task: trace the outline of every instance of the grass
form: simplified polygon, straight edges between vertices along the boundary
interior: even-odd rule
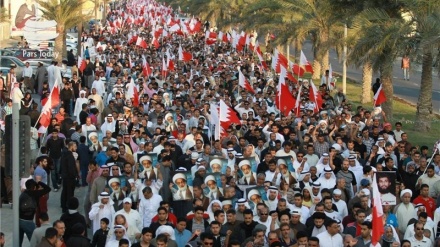
[[[440,118],[437,114],[433,117],[431,125],[431,132],[420,132],[414,129],[414,124],[416,117],[416,107],[408,103],[401,100],[394,99],[393,106],[393,119],[389,119],[393,124],[398,121],[402,123],[402,129],[408,134],[410,143],[414,146],[415,145],[419,146],[426,145],[431,150],[432,150],[434,143],[440,139]],[[347,78],[347,97],[352,104],[356,106],[362,105],[360,101],[361,84],[355,82]],[[364,104],[363,106],[368,109],[372,109],[373,105],[372,101],[366,105]],[[371,97],[373,96],[371,91]]]

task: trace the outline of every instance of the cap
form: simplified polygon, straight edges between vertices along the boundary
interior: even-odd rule
[[[197,170],[198,171],[202,170],[206,170],[205,166],[202,165],[198,167]]]
[[[367,179],[362,179],[360,183],[362,187],[363,186],[369,186],[370,185],[370,181]]]
[[[365,188],[360,191],[362,192],[367,196],[371,195],[370,194],[370,190]]]
[[[197,160],[199,157],[199,153],[197,152],[192,152],[191,155],[191,159]]]
[[[232,148],[228,148],[227,151],[229,153],[231,153],[235,150]]]
[[[126,203],[130,203],[131,205],[132,201],[130,197],[127,197],[123,199],[123,203],[125,204]]]
[[[342,191],[340,189],[336,189],[333,191],[333,195],[342,195]]]

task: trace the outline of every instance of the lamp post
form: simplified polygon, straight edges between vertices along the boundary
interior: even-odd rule
[[[346,86],[347,68],[347,34],[348,30],[347,21],[344,25],[344,43],[343,52],[342,71],[342,81],[343,93],[346,94]]]

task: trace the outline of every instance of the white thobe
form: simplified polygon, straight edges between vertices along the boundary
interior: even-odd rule
[[[126,212],[123,208],[115,213],[115,217],[118,215],[124,215],[126,219],[128,224],[134,227],[137,227],[140,232],[143,228],[142,221],[139,212],[133,209],[132,209],[128,212]]]
[[[397,218],[399,224],[398,228],[400,232],[404,233],[406,230],[409,220],[411,220],[413,218],[415,209],[412,203],[410,203],[406,205],[403,203],[399,203],[401,204],[397,205],[395,214]]]
[[[106,218],[110,221],[109,226],[113,225],[112,222],[115,212],[113,205],[109,203],[105,204],[103,209],[99,208],[99,206],[103,203],[99,202],[94,204],[93,204],[91,209],[89,213],[89,219],[93,221],[93,233],[100,229],[100,220],[105,217]]]
[[[337,203],[333,198],[332,200],[333,202],[336,206],[342,218],[343,218],[348,215],[348,211],[346,202],[342,200],[337,201]]]
[[[150,199],[142,198],[139,204],[139,213],[141,217],[143,223],[143,227],[149,227],[151,223],[153,217],[157,214],[157,210],[160,206],[160,202],[162,201],[162,197],[159,195],[155,194],[154,193]]]
[[[328,233],[328,230],[317,235],[316,237],[319,239],[320,247],[339,247],[344,246],[343,243],[343,239],[341,235],[339,233],[332,236]]]

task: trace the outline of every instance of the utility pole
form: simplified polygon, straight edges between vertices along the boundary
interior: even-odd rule
[[[13,140],[12,141],[12,170],[13,192],[12,190],[13,198],[13,243],[19,243],[19,197],[21,193],[20,188],[20,170],[21,166],[19,164],[20,155],[19,151],[20,147],[19,136],[19,128],[20,130],[19,121],[19,103],[13,103],[12,116],[12,136]]]
[[[348,30],[347,21],[344,25],[344,40],[343,55],[342,74],[342,79],[343,93],[346,94],[346,86],[347,68],[347,34]]]

